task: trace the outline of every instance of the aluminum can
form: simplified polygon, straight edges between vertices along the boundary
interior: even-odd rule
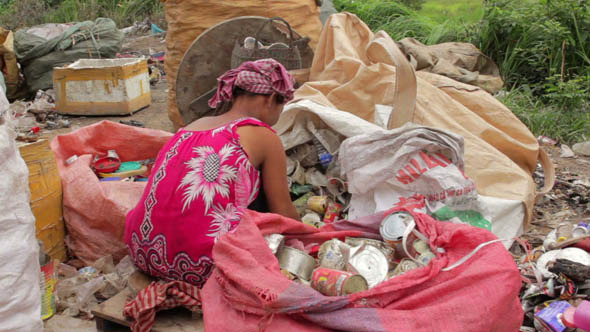
[[[394,247],[402,241],[403,235],[409,223],[414,220],[411,214],[404,212],[399,211],[391,214],[383,219],[379,230],[381,235],[385,242]]]
[[[306,280],[310,280],[312,272],[315,267],[316,263],[315,259],[311,256],[304,252],[294,248],[286,246],[282,246],[284,247],[279,251],[278,256],[279,263],[281,268],[293,274],[299,278]]]
[[[318,258],[320,266],[325,268],[339,270],[344,270],[346,267],[350,253],[350,246],[343,242],[337,239],[333,239],[323,243],[320,247],[318,253]]]
[[[284,236],[280,234],[271,234],[264,236],[264,237],[272,253],[276,255],[282,248],[284,244]]]
[[[322,215],[326,212],[326,210],[328,203],[328,197],[326,196],[311,196],[307,202],[307,205],[309,209]]]
[[[327,296],[340,296],[354,293],[367,290],[368,286],[367,282],[363,276],[343,271],[335,270],[321,267],[314,270],[311,279],[311,287],[323,294]]]
[[[389,265],[387,258],[379,249],[371,245],[364,245],[351,248],[351,253],[347,268],[363,276],[367,281],[369,288],[372,288],[385,280],[387,276]]]
[[[340,212],[342,211],[342,205],[338,203],[333,202],[329,202],[327,205],[323,220],[326,223],[332,223],[338,220],[340,216]]]

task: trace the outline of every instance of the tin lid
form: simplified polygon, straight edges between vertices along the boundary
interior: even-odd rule
[[[413,217],[408,212],[395,212],[384,218],[380,226],[380,234],[384,240],[393,241],[400,241],[402,238],[408,224],[413,221]]]
[[[368,284],[365,278],[361,275],[352,275],[347,278],[344,282],[342,286],[342,295],[345,295],[354,293],[364,291],[368,289]]]
[[[357,247],[353,247],[351,250],[351,256],[348,263],[361,275],[365,278],[368,284],[369,288],[371,288],[382,282],[386,279],[389,265],[386,256],[377,248],[371,245],[364,245]]]

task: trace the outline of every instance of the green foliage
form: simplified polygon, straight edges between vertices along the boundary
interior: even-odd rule
[[[511,91],[504,96],[499,98],[535,135],[544,135],[560,141],[569,144],[586,140],[590,137],[590,113],[580,109],[576,110],[560,107],[554,104],[546,104],[539,98],[533,94],[533,90],[527,85],[524,85]]]
[[[420,10],[425,2],[427,1],[425,0],[400,0],[401,4],[402,3],[408,7],[416,10]]]
[[[545,90],[543,97],[547,102],[563,110],[570,111],[586,111],[587,107],[587,101],[590,100],[590,75],[580,76],[576,76],[566,81],[562,81],[560,75],[555,75],[548,77],[544,86]]]
[[[501,71],[508,86],[512,87],[519,84],[537,85],[541,87],[547,77],[554,73],[561,72],[562,60],[564,64],[566,77],[570,75],[582,74],[590,63],[590,47],[587,42],[590,34],[586,28],[590,23],[590,5],[578,0],[567,0],[551,1],[547,0],[527,1],[497,0],[489,3],[485,7],[485,14],[473,39],[474,43],[486,54],[490,56],[499,64]]]
[[[460,40],[466,38],[467,26],[459,21],[449,20],[442,23],[437,23],[428,17],[421,15],[416,11],[397,1],[391,0],[334,0],[335,8],[339,11],[347,11],[355,14],[369,26],[374,31],[383,30],[390,34],[394,40],[398,40],[408,37],[414,38],[426,44],[435,44],[450,41]]]
[[[18,28],[34,25],[45,22],[44,16],[48,8],[47,4],[41,0],[17,0],[15,1],[3,3],[0,9],[0,22],[2,27],[14,30]]]
[[[424,2],[419,11],[419,13],[439,23],[443,23],[451,19],[454,21],[464,22],[467,24],[473,24],[479,22],[483,16],[484,11],[482,1],[480,0],[429,0]]]
[[[113,19],[120,28],[132,25],[135,21],[141,21],[148,17],[162,28],[166,28],[164,17],[164,4],[157,0],[15,0],[0,6],[0,21],[3,27],[14,30],[18,28],[45,23],[64,23],[94,20],[99,17],[107,17]]]

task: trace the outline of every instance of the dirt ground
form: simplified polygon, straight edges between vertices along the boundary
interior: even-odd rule
[[[532,223],[525,233],[525,238],[530,241],[533,246],[540,245],[546,234],[561,223],[569,223],[576,224],[582,221],[586,222],[590,222],[590,157],[576,156],[572,158],[564,158],[560,157],[560,148],[553,146],[543,146],[550,156],[556,168],[556,182],[552,191],[550,192],[537,203],[535,207],[535,214]],[[534,176],[536,181],[539,182],[543,180],[540,172],[536,172]]]

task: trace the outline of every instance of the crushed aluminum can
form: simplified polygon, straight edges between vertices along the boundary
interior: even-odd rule
[[[368,283],[362,275],[349,273],[349,272],[342,271],[321,267],[314,270],[311,279],[311,287],[326,296],[341,296],[363,291],[368,290]]]
[[[392,265],[395,258],[395,249],[390,246],[384,242],[379,240],[373,239],[365,238],[345,237],[345,243],[352,247],[357,247],[366,244],[376,247],[384,253],[389,263],[390,268],[392,268]]]
[[[325,213],[328,203],[328,197],[326,196],[311,196],[307,202],[307,207],[311,210],[318,213],[318,214],[322,215]]]
[[[326,223],[332,223],[338,220],[339,220],[340,214],[342,210],[342,205],[334,202],[328,202],[324,216],[323,221]]]
[[[306,280],[310,280],[311,275],[314,268],[315,268],[316,262],[314,258],[303,251],[288,246],[284,246],[278,254],[278,260],[281,268],[293,274],[299,278]]]
[[[413,219],[412,215],[406,212],[400,212],[395,212],[391,214],[384,218],[380,226],[379,230],[381,235],[385,242],[394,247],[402,241],[403,235],[408,225]]]
[[[401,275],[409,271],[416,269],[420,267],[417,263],[409,259],[402,259],[395,269],[388,274],[388,278],[390,278]]]
[[[264,237],[272,253],[276,255],[282,248],[284,244],[285,237],[283,235],[279,234],[271,234],[264,236]]]
[[[344,270],[348,261],[351,247],[345,243],[337,239],[333,239],[323,243],[320,247],[318,253],[318,258],[320,266],[325,268],[337,270]]]
[[[385,280],[387,276],[389,264],[386,256],[377,248],[371,245],[365,245],[351,248],[349,261],[347,267],[350,272],[356,272],[364,277],[367,281],[369,288],[372,288]]]

